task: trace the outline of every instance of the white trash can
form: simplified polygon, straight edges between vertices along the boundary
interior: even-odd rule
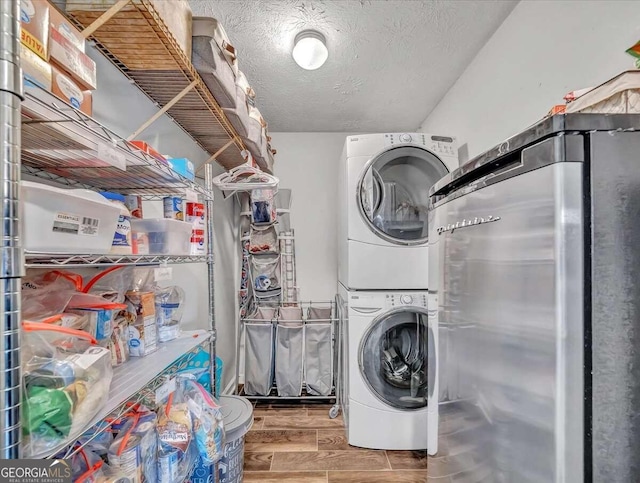
[[[226,440],[223,457],[218,463],[218,469],[219,483],[242,483],[243,479],[244,449],[245,434],[249,431],[253,423],[253,406],[247,399],[237,396],[221,396],[219,400],[222,410]]]

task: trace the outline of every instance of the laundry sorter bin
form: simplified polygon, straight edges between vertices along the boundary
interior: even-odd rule
[[[278,397],[298,397],[302,395],[303,383],[304,322],[302,317],[303,313],[300,307],[293,306],[291,307],[280,307],[277,321],[276,338],[276,350],[275,375]]]
[[[245,376],[245,395],[251,398],[320,399],[330,400],[335,398],[334,387],[334,359],[335,317],[334,302],[283,302],[272,307],[264,306],[265,300],[259,300],[260,306],[251,318],[243,319],[246,337]],[[269,382],[273,384],[270,392],[266,390]]]
[[[244,394],[251,396],[268,396],[272,389],[274,380],[275,342],[275,327],[274,323],[278,308],[259,307],[251,317],[244,320],[245,340],[245,359]]]
[[[327,397],[332,394],[333,388],[333,342],[334,336],[333,311],[332,307],[321,308],[312,306],[308,308],[304,334],[304,370],[307,394]]]

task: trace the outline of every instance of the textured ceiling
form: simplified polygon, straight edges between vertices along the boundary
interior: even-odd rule
[[[450,0],[416,1],[348,0],[328,1],[190,0],[194,15],[211,16],[220,20],[239,53],[239,64],[257,93],[258,106],[273,132],[320,131],[381,132],[414,130],[418,127],[517,3],[510,0]],[[329,58],[324,66],[315,71],[306,71],[297,66],[291,56],[294,37],[299,31],[312,28],[322,32],[327,38]]]

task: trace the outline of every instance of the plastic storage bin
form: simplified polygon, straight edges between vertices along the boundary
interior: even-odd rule
[[[190,242],[192,226],[189,222],[161,218],[163,219],[131,219],[132,231],[137,234],[143,233],[147,235],[149,243],[149,254],[156,255],[190,255]]]
[[[255,106],[255,93],[249,84],[245,75],[240,71],[236,79],[236,98],[235,107],[231,108],[222,108],[225,114],[241,138],[246,139],[258,140],[262,134],[264,128],[260,113]]]
[[[236,105],[236,85],[237,63],[235,59],[235,50],[231,44],[222,26],[216,19],[209,17],[193,17],[193,42],[192,61],[194,66],[221,107],[233,109]]]
[[[45,252],[103,254],[110,251],[121,209],[99,194],[88,190],[69,190],[27,181],[21,181],[21,205],[23,212],[23,246],[27,251]]]

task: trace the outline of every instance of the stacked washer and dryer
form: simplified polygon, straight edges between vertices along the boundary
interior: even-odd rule
[[[339,186],[339,298],[343,307],[340,327],[341,353],[340,396],[349,444],[360,447],[393,450],[425,449],[427,445],[427,361],[429,346],[427,311],[428,273],[428,190],[441,178],[459,166],[455,138],[419,133],[359,135],[347,137],[341,160]]]

